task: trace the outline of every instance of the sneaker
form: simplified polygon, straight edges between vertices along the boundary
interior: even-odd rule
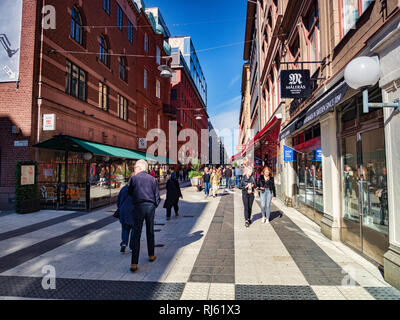
[[[263,223],[266,223],[266,217],[263,217]]]
[[[120,252],[123,253],[125,253],[126,247],[127,246],[122,245],[124,246],[121,246]]]
[[[270,223],[269,219],[266,219],[265,223],[267,224],[271,224]]]

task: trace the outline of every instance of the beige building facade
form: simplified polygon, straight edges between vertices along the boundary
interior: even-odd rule
[[[279,197],[288,205],[292,206],[320,225],[322,233],[330,239],[341,241],[371,260],[384,270],[386,280],[399,288],[400,270],[400,217],[396,205],[399,201],[397,179],[400,160],[398,146],[398,114],[391,109],[371,109],[369,113],[363,113],[361,92],[351,89],[344,80],[344,71],[349,62],[360,56],[378,56],[381,62],[382,74],[380,83],[369,89],[370,102],[393,101],[399,97],[398,87],[400,83],[397,68],[399,62],[397,21],[399,8],[398,1],[315,0],[291,1],[264,0],[248,4],[246,32],[245,59],[250,64],[250,117],[255,136],[249,143],[257,158],[261,158],[263,165],[270,165],[275,172]],[[308,98],[296,99],[281,98],[281,70],[310,70],[312,93]],[[279,136],[272,142],[270,136],[276,137],[275,124],[279,123]],[[252,79],[258,80],[254,86]]]

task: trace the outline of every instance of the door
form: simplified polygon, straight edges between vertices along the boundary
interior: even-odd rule
[[[383,256],[388,248],[388,210],[386,165],[385,150],[384,129],[380,128],[360,133],[354,136],[346,137],[342,140],[342,160],[343,164],[342,185],[342,205],[343,217],[342,240],[351,246],[360,251],[383,266]]]

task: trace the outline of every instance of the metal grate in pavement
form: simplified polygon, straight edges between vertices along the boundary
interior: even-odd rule
[[[238,300],[318,300],[318,298],[310,286],[273,286],[251,285],[235,285],[235,299]]]
[[[0,281],[2,285],[0,288],[0,296],[10,296],[31,298],[50,299],[85,300],[179,300],[182,294],[184,287],[184,283],[168,283],[146,282],[113,281],[74,279],[56,279],[56,290],[43,290],[41,283],[43,278],[15,277],[0,277]]]
[[[400,300],[400,291],[394,288],[390,287],[364,287],[365,290],[373,297],[377,300]]]

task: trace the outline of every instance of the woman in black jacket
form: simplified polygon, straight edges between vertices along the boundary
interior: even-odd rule
[[[260,191],[260,197],[261,207],[263,218],[263,223],[269,223],[270,213],[270,207],[272,199],[276,200],[276,190],[273,175],[271,168],[267,166],[263,170],[260,177],[258,184],[258,188]]]
[[[254,201],[254,194],[257,184],[253,175],[253,168],[251,167],[247,167],[240,183],[240,189],[242,189],[242,196],[244,207],[245,226],[248,227],[251,223],[251,218],[252,208]]]
[[[179,198],[183,199],[183,198],[179,184],[179,182],[177,181],[175,172],[173,172],[170,178],[167,183],[166,187],[167,193],[166,199],[164,204],[164,208],[166,208],[167,212],[167,220],[170,220],[171,215],[172,207],[174,207],[175,215],[179,217],[179,205],[178,207]]]

